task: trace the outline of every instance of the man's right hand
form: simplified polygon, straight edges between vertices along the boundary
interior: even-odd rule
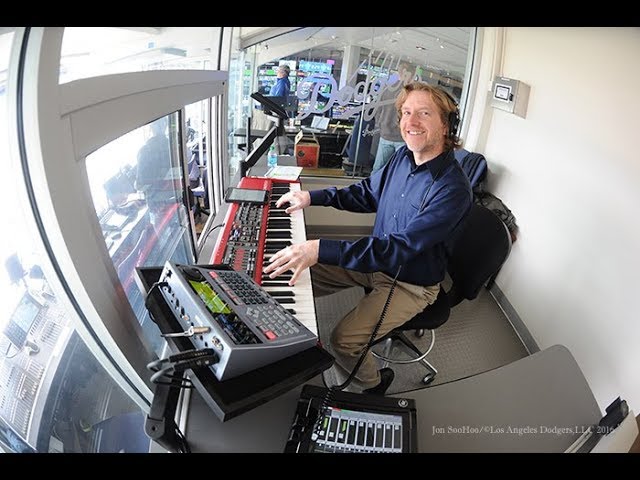
[[[290,191],[282,196],[276,203],[276,207],[280,208],[283,204],[288,203],[289,207],[285,209],[285,212],[289,214],[297,210],[299,210],[309,206],[311,201],[309,191]]]

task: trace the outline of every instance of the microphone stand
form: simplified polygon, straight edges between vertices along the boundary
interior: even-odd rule
[[[177,408],[180,391],[182,387],[164,384],[156,384],[152,405],[145,421],[145,432],[147,436],[172,453],[186,453],[184,449],[187,445],[174,420]]]

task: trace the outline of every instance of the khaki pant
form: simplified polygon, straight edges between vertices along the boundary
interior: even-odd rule
[[[361,299],[357,306],[340,321],[332,332],[330,342],[336,356],[336,363],[349,374],[357,362],[361,353],[368,342],[379,319],[394,279],[382,272],[362,273],[330,265],[316,264],[311,270],[314,295],[319,297],[330,294],[349,287],[360,286],[373,290]],[[386,312],[384,320],[377,334],[376,339],[384,335],[394,328],[408,321],[436,300],[439,290],[439,284],[425,287],[398,281]],[[364,389],[376,386],[380,383],[380,376],[375,359],[369,351],[355,377]]]

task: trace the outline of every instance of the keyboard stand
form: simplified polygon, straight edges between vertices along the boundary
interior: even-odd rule
[[[333,365],[333,357],[318,345],[297,354],[228,380],[219,381],[209,369],[194,369],[190,378],[207,404],[222,422],[255,408],[300,385]],[[153,290],[148,306],[149,312],[163,334],[182,330],[158,288]],[[141,291],[146,295],[151,286],[161,277],[162,267],[136,267],[136,280]],[[189,339],[184,337],[165,338],[174,354],[193,349],[193,345]]]

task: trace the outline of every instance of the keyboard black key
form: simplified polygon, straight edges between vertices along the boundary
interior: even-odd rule
[[[268,241],[264,244],[270,246],[276,246],[280,248],[281,249],[291,245],[291,241],[276,240],[272,240],[274,241]]]
[[[263,275],[262,278],[263,281],[278,280],[284,280],[288,281],[288,279],[291,279],[293,274],[288,271],[272,279],[267,275]]]
[[[290,219],[277,219],[279,220],[272,219],[267,222],[267,228],[270,229],[291,229],[292,225]]]
[[[292,236],[292,232],[290,231],[271,231],[267,230],[267,236],[271,238],[291,238]]]
[[[278,303],[283,304],[289,304],[296,303],[295,300],[295,299],[287,297],[279,298],[275,298]]]
[[[269,291],[268,293],[273,296],[276,297],[294,297],[295,293],[292,291],[283,290],[281,291]]]

